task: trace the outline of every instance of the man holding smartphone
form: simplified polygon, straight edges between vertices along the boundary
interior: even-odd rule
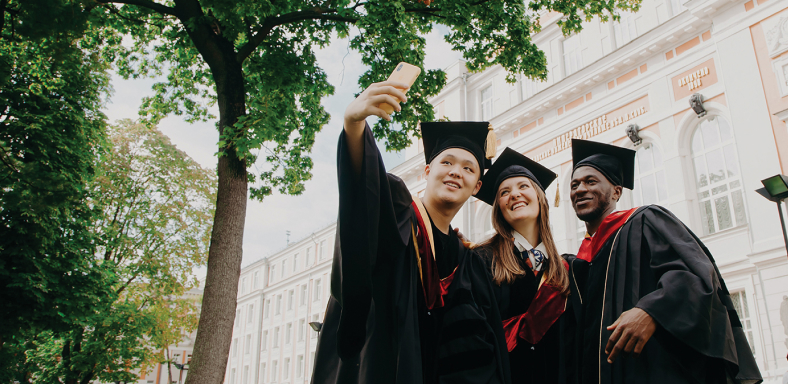
[[[338,172],[340,196],[337,236],[332,273],[332,291],[318,343],[312,382],[316,384],[341,383],[508,383],[508,362],[500,318],[495,305],[491,282],[481,259],[463,246],[449,224],[462,206],[481,186],[481,177],[495,151],[494,146],[487,146],[489,123],[482,122],[421,123],[425,151],[427,186],[423,198],[412,196],[401,179],[386,173],[379,150],[365,119],[373,114],[389,121],[391,117],[380,105],[387,105],[399,112],[409,84],[387,81],[371,85],[347,107],[338,146]]]

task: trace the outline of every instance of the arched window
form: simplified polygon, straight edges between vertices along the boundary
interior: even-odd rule
[[[640,147],[636,152],[634,188],[632,192],[632,202],[634,207],[654,204],[661,204],[665,202],[668,196],[661,151],[657,147],[649,143]]]
[[[693,134],[691,143],[692,156],[695,173],[695,180],[698,196],[698,201],[703,234],[708,235],[730,228],[746,224],[746,217],[742,189],[741,176],[731,128],[728,122],[720,116],[713,116],[703,120]]]

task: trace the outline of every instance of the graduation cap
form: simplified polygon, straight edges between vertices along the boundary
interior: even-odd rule
[[[588,166],[596,169],[609,179],[612,184],[633,190],[634,182],[635,151],[617,146],[579,139],[572,139],[573,174],[577,168],[584,166]]]
[[[493,205],[499,187],[502,182],[509,178],[521,176],[529,178],[544,191],[556,178],[556,174],[545,167],[518,152],[507,147],[484,176],[482,180],[482,186],[479,191],[475,196],[489,205]]]
[[[492,126],[487,122],[420,122],[426,162],[428,164],[440,153],[451,148],[459,148],[471,152],[477,160],[481,170],[489,168],[491,162],[490,159],[496,155],[497,140]]]

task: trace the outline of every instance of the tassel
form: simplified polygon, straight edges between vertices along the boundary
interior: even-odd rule
[[[487,159],[492,159],[497,153],[497,138],[493,127],[490,123],[488,126],[488,134],[486,139],[485,148],[485,155]]]
[[[556,186],[556,192],[554,204],[554,207],[559,207],[560,201],[560,185],[557,181]]]

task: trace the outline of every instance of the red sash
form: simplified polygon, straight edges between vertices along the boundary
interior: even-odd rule
[[[432,240],[427,227],[428,223],[422,216],[420,208],[414,200],[412,206],[416,216],[417,222],[417,227],[414,233],[414,241],[416,248],[420,277],[422,284],[425,302],[428,309],[440,308],[444,306],[444,298],[448,293],[449,286],[453,280],[456,269],[450,275],[443,279],[440,279],[436,262],[432,247]]]
[[[564,312],[566,308],[567,297],[562,294],[560,288],[552,285],[542,283],[535,296],[525,313],[505,320],[503,321],[503,325],[507,347],[510,353],[516,346],[519,338],[531,344],[537,344],[543,337],[549,329],[558,319]],[[568,268],[568,264],[562,260],[565,268]]]
[[[591,262],[610,236],[618,231],[618,230],[629,218],[637,209],[637,207],[624,211],[619,211],[612,213],[605,218],[596,232],[593,236],[586,236],[582,242],[576,258]]]

